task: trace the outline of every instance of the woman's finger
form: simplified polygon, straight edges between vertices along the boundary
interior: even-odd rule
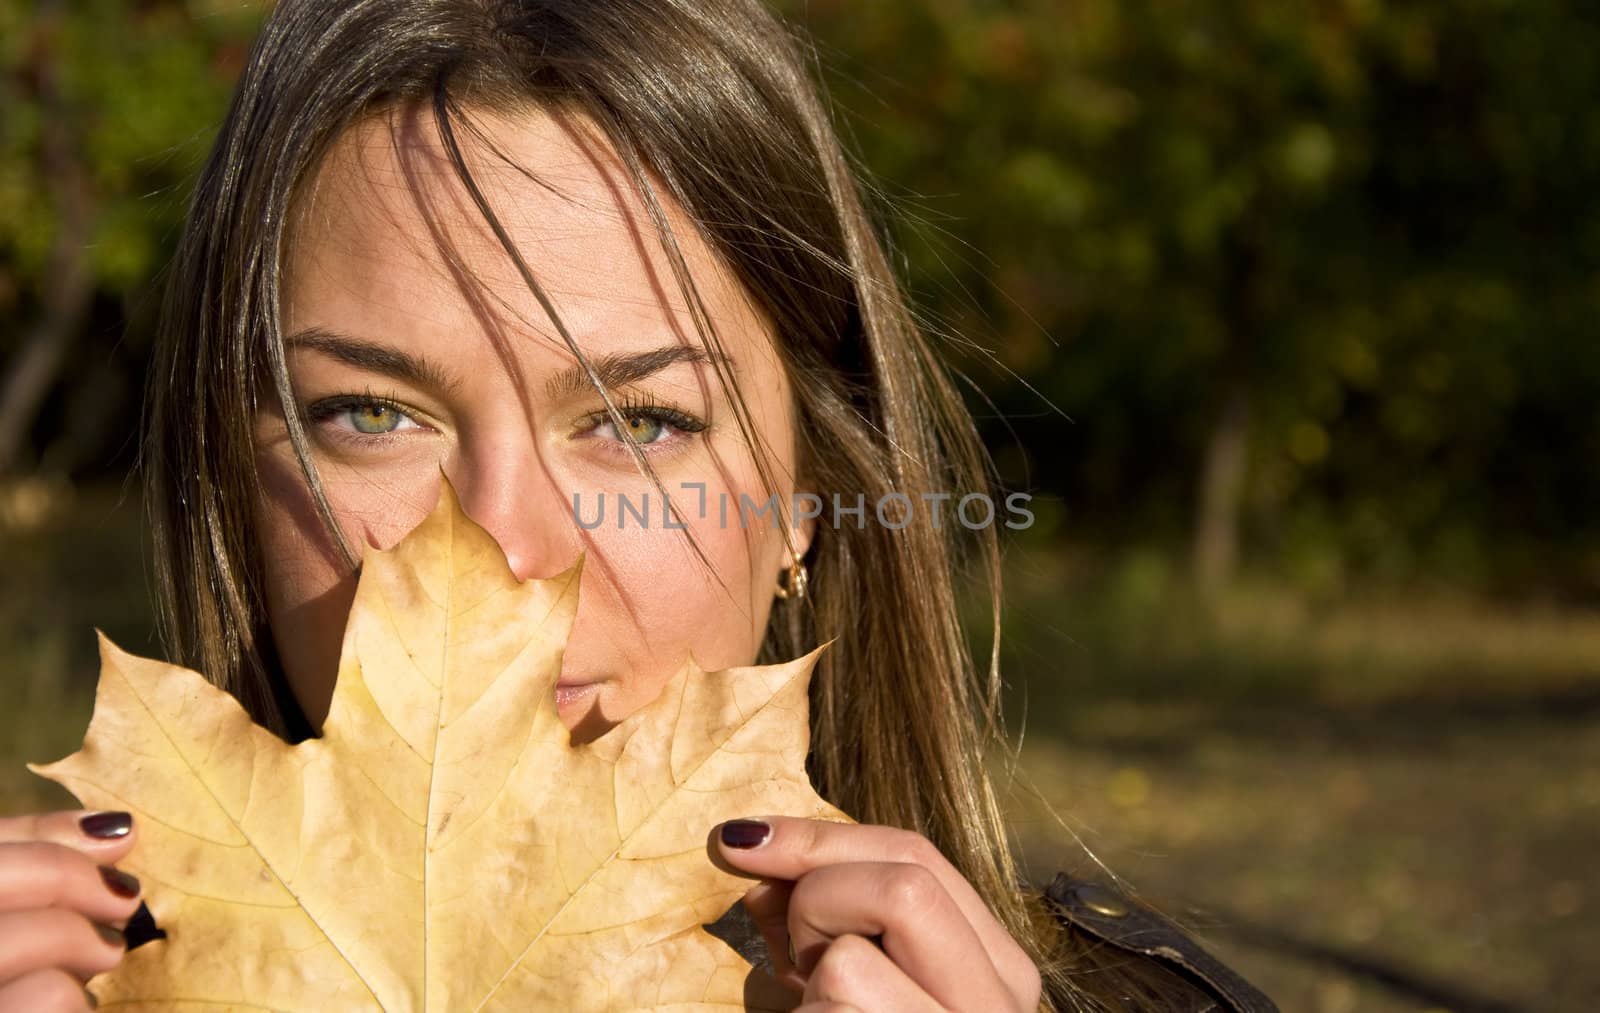
[[[40,910],[0,913],[0,982],[8,982],[45,968],[58,968],[85,980],[111,969],[119,963],[126,950],[125,938],[119,930],[92,922],[80,914],[59,907]]]
[[[135,877],[64,846],[50,843],[0,843],[0,911],[19,911],[52,907],[69,908],[96,922],[122,928],[139,907],[140,884]]]
[[[93,1007],[93,1002],[78,979],[61,969],[52,967],[37,970],[0,985],[0,1010],[28,1011],[32,1013],[81,1013]]]
[[[713,834],[717,855],[734,871],[763,878],[797,880],[814,869],[845,862],[884,862],[920,865],[936,876],[978,937],[989,958],[1019,1000],[1027,1002],[1028,993],[1037,994],[1039,974],[1029,957],[995,918],[975,889],[924,836],[896,828],[774,816],[723,823]]]
[[[933,873],[921,866],[907,863],[864,862],[830,865],[805,874],[795,885],[788,902],[787,924],[807,990],[839,940],[848,937],[880,937],[882,953],[928,996],[945,1008],[995,1010],[1015,1009],[1018,999],[1001,978],[965,916]],[[837,998],[862,1004],[854,997],[828,995]]]
[[[833,940],[808,978],[803,1000],[806,1005],[831,1003],[867,1010],[891,1010],[906,1013],[944,1013],[945,1008],[926,993],[882,950],[869,940],[857,935],[845,935]],[[1003,1009],[981,1005],[962,1009]]]
[[[780,880],[763,880],[748,891],[741,900],[765,941],[775,977],[798,990],[803,989],[804,981],[795,972],[795,962],[790,955],[791,943],[787,923],[789,899],[795,884]]]
[[[110,864],[119,860],[132,849],[137,834],[131,814],[124,812],[97,812],[81,810],[68,810],[0,818],[0,843],[40,842],[61,845],[89,856],[101,864]]]

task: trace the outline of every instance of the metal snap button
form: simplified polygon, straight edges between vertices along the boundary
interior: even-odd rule
[[[1079,903],[1089,910],[1108,918],[1123,918],[1131,912],[1126,902],[1108,890],[1092,884],[1082,884],[1075,889],[1075,896]]]

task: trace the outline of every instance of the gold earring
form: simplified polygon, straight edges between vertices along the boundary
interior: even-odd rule
[[[787,582],[781,576],[775,587],[775,595],[781,599],[799,599],[804,598],[807,590],[808,574],[806,567],[800,561],[798,557],[794,557],[786,571],[787,577]]]

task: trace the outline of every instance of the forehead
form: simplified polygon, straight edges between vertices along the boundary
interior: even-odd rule
[[[350,128],[337,140],[296,202],[286,257],[285,288],[289,328],[314,324],[369,333],[374,325],[384,332],[371,337],[402,340],[418,331],[460,333],[463,327],[511,329],[564,350],[550,321],[452,165],[430,110],[391,108]],[[532,109],[514,113],[471,112],[466,120],[452,116],[454,136],[476,186],[581,348],[598,353],[669,340],[697,342],[688,308],[643,199],[614,150],[585,119]],[[719,337],[732,353],[770,344],[758,310],[681,210],[656,187],[661,209]],[[361,314],[368,325],[349,319],[322,319]],[[295,321],[310,310],[319,319]]]

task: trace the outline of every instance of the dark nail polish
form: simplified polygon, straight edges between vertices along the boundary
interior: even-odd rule
[[[739,819],[724,823],[720,832],[721,841],[729,847],[739,849],[752,849],[765,843],[771,837],[771,826],[760,820]]]
[[[132,816],[129,812],[111,811],[90,814],[80,819],[80,829],[89,837],[104,840],[116,839],[126,837],[132,830]]]
[[[127,873],[109,866],[102,866],[99,870],[103,881],[109,890],[114,894],[122,898],[131,899],[137,897],[140,891],[140,884],[137,878]]]
[[[119,948],[126,948],[126,938],[123,932],[113,927],[95,923],[94,927],[98,935],[106,942]]]

